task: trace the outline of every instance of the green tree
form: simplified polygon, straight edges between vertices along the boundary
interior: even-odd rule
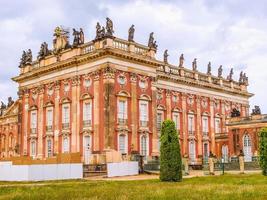
[[[261,165],[263,175],[267,176],[267,128],[263,128],[263,130],[262,128],[259,134],[259,149],[260,157],[259,155],[260,167]]]
[[[175,123],[171,120],[165,120],[162,124],[160,142],[161,140],[160,153],[160,180],[163,181],[182,181],[182,162],[181,157],[180,146],[178,136],[178,134],[175,127]]]

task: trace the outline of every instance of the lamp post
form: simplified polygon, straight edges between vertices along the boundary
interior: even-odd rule
[[[222,158],[222,166],[223,176],[224,174],[224,158]]]

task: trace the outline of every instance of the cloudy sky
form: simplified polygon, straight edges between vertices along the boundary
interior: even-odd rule
[[[169,59],[172,64],[177,64],[180,53],[184,53],[186,65],[191,68],[193,58],[198,58],[198,67],[200,71],[206,72],[207,64],[211,60],[214,75],[219,65],[224,65],[224,76],[228,75],[230,68],[234,67],[235,79],[238,79],[240,71],[244,71],[248,74],[250,85],[248,90],[256,95],[251,100],[251,106],[260,105],[263,112],[267,114],[267,96],[266,92],[267,78],[267,0],[180,0],[175,1],[167,0],[162,1],[156,0],[146,1],[106,0],[108,1],[82,0],[14,0],[10,1],[0,0],[0,100],[6,101],[8,95],[16,98],[17,85],[9,79],[19,74],[18,64],[23,50],[31,48],[35,57],[39,50],[41,42],[46,41],[51,46],[54,28],[59,25],[84,29],[86,40],[92,40],[95,36],[95,25],[97,21],[104,24],[106,15],[113,20],[115,31],[115,36],[127,39],[129,25],[136,24],[135,41],[146,45],[149,33],[153,31],[160,48],[156,57],[162,60],[162,53],[165,49],[169,49]]]

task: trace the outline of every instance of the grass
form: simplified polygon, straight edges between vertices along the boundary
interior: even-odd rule
[[[0,182],[0,199],[47,199],[51,200],[58,199],[74,199],[113,200],[122,200],[165,199],[196,199],[200,200],[213,199],[219,200],[223,199],[232,200],[243,200],[247,199],[251,200],[255,199],[259,200],[267,199],[267,177],[260,175],[226,175],[222,176],[204,177],[199,177],[188,179],[184,179],[183,182],[177,183],[160,182],[159,180],[118,181],[89,181],[85,180],[67,181],[58,181],[27,183],[18,183]]]

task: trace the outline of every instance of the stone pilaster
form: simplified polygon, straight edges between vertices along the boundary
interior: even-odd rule
[[[221,111],[222,117],[222,133],[225,133],[226,131],[226,115],[225,106],[225,102],[223,101],[222,100],[221,105],[222,113]]]
[[[184,92],[182,95],[182,113],[183,123],[182,121],[183,127],[183,153],[188,155],[188,133],[187,128],[188,130],[187,121],[187,104],[186,102],[187,96]]]
[[[22,113],[23,119],[23,123],[22,121],[23,128],[22,132],[23,136],[23,155],[27,155],[27,154],[29,155],[27,142],[28,136],[29,127],[28,126],[29,122],[28,124],[29,118],[28,120],[29,114],[28,115],[29,105],[29,91],[27,88],[24,93],[24,100],[23,115]]]
[[[166,103],[167,115],[167,119],[172,119],[171,112],[172,114],[171,107],[171,91],[170,90],[166,90]]]
[[[74,153],[78,151],[79,150],[78,147],[79,130],[77,130],[77,124],[78,112],[79,108],[77,106],[79,103],[79,99],[77,95],[78,81],[79,83],[78,76],[74,76],[71,81],[72,82],[71,99],[72,100],[71,107],[71,124],[72,122],[71,131],[71,152]]]
[[[214,98],[210,98],[210,130],[211,142],[211,146],[210,150],[213,154],[215,151],[215,131],[214,127],[215,123],[214,118]]]
[[[94,105],[93,112],[94,122],[93,127],[94,125],[94,138],[93,136],[94,144],[94,151],[99,151],[100,149],[99,143],[99,139],[100,133],[99,134],[100,122],[100,107],[99,109],[100,101],[100,97],[99,88],[100,90],[99,72],[97,71],[95,72],[94,73],[94,80],[93,84],[94,92],[94,97],[93,101]]]
[[[159,156],[159,137],[157,129],[157,92],[156,83],[154,79],[152,82],[152,88],[151,86],[152,94],[152,124],[153,122],[152,127],[152,155],[155,156]]]
[[[132,137],[131,142],[132,140],[131,148],[132,146],[132,151],[138,151],[138,143],[137,136],[138,138],[137,129],[138,122],[137,113],[137,107],[138,103],[137,98],[137,84],[136,86],[137,80],[137,75],[133,73],[130,75],[131,89],[131,116],[132,122],[131,126],[132,132]]]
[[[197,96],[196,98],[197,114],[196,112],[197,116],[196,114],[197,119],[195,120],[197,120],[196,131],[197,145],[198,151],[198,155],[202,155],[202,137],[203,133],[202,135],[201,124],[202,124],[201,119],[201,101],[200,96]]]
[[[38,103],[38,123],[37,132],[38,136],[37,145],[37,157],[39,158],[43,158],[45,156],[44,151],[46,149],[43,143],[43,139],[44,133],[43,134],[44,118],[44,112],[43,114],[44,108],[43,109],[44,103],[44,85],[41,85],[38,89],[39,94]]]
[[[60,114],[60,108],[59,104],[60,98],[60,81],[57,81],[55,84],[54,90],[55,94],[55,101],[54,106],[55,104],[54,111],[54,153],[57,154],[59,153],[59,134],[60,126],[59,122]]]
[[[115,83],[115,69],[114,69],[109,66],[108,66],[103,70],[103,74],[104,96],[104,149],[115,149],[114,143],[115,135],[115,128],[116,116],[115,118],[116,98],[114,89]]]

